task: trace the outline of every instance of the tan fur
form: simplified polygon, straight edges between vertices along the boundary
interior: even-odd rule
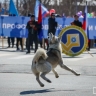
[[[56,65],[60,65],[60,67],[71,72],[77,76],[81,75],[75,72],[75,71],[63,64],[62,55],[61,57],[62,52],[61,41],[61,37],[57,37],[52,34],[49,34],[49,49],[46,55],[46,51],[44,49],[40,48],[39,48],[34,56],[32,63],[31,70],[32,68],[32,71],[36,77],[37,82],[39,83],[41,87],[44,87],[44,84],[40,81],[39,76],[40,72],[42,74],[40,75],[41,77],[42,78],[46,81],[50,83],[52,82],[46,77],[44,76],[47,74],[51,71],[53,71],[53,74],[54,72],[56,78],[60,77],[59,76],[58,74],[54,69],[58,66]]]
[[[36,52],[33,59],[33,63],[37,63],[40,57],[44,58],[42,59],[47,59],[48,56],[47,56],[46,52],[43,48],[39,48]]]

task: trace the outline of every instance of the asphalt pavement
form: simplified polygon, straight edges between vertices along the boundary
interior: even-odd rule
[[[59,76],[59,78],[55,78],[54,74],[51,72],[47,75],[46,76],[53,82],[49,84],[49,83],[40,78],[40,79],[44,84],[45,85],[43,88],[39,86],[39,85],[37,82],[35,77],[31,71],[31,67],[32,59],[34,55],[34,51],[32,49],[31,54],[26,54],[26,50],[22,51],[18,51],[17,52],[16,47],[12,48],[7,48],[7,43],[5,39],[4,47],[2,49],[2,44],[0,41],[0,96],[96,96],[96,49],[94,48],[89,51],[90,53],[90,54],[86,51],[82,54],[78,56],[74,57],[70,57],[64,54],[62,54],[62,56],[64,63],[65,64],[70,67],[82,75],[78,76],[76,76],[73,74],[65,70],[60,68],[60,66],[57,67],[56,70],[58,72]],[[93,57],[91,56],[92,54],[93,56]]]

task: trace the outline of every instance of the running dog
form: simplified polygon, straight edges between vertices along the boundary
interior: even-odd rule
[[[56,72],[54,68],[56,68],[58,64],[59,66],[60,64],[60,67],[66,70],[71,72],[77,76],[81,75],[77,73],[72,69],[63,64],[62,55],[61,57],[62,52],[61,43],[61,37],[57,37],[52,34],[49,34],[49,41],[48,39],[49,43],[49,48],[47,54],[46,52],[43,48],[39,48],[35,54],[33,59],[32,61],[32,65],[31,67],[32,71],[36,77],[37,82],[38,82],[41,87],[44,87],[44,84],[40,81],[39,76],[41,76],[41,78],[42,78],[46,81],[50,83],[52,82],[46,77],[44,76],[47,74],[52,70],[55,75],[56,78],[60,77],[59,76],[57,72]]]

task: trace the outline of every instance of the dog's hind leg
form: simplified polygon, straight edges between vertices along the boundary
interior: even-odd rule
[[[38,74],[34,74],[36,75],[36,79],[40,86],[43,87],[44,87],[44,84],[40,81],[39,77],[39,73],[36,73]]]
[[[43,72],[41,75],[42,78],[46,81],[50,83],[52,82],[47,78],[46,79],[45,75],[50,72]]]
[[[59,76],[57,72],[53,69],[52,68],[53,73],[54,73],[56,78],[60,77]]]
[[[74,75],[79,76],[81,74],[79,74],[72,69],[62,63],[64,62],[62,61],[58,64],[60,64],[60,67],[64,69],[73,73]]]

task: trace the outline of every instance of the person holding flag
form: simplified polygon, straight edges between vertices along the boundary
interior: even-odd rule
[[[45,6],[39,1],[41,0],[36,0],[35,9],[34,7],[35,11],[34,9],[35,16],[35,20],[38,20],[39,29],[38,30],[38,35],[40,46],[41,47],[45,48],[45,44],[43,43],[47,40],[44,38],[42,27],[42,19],[44,19],[49,13],[49,12]]]

